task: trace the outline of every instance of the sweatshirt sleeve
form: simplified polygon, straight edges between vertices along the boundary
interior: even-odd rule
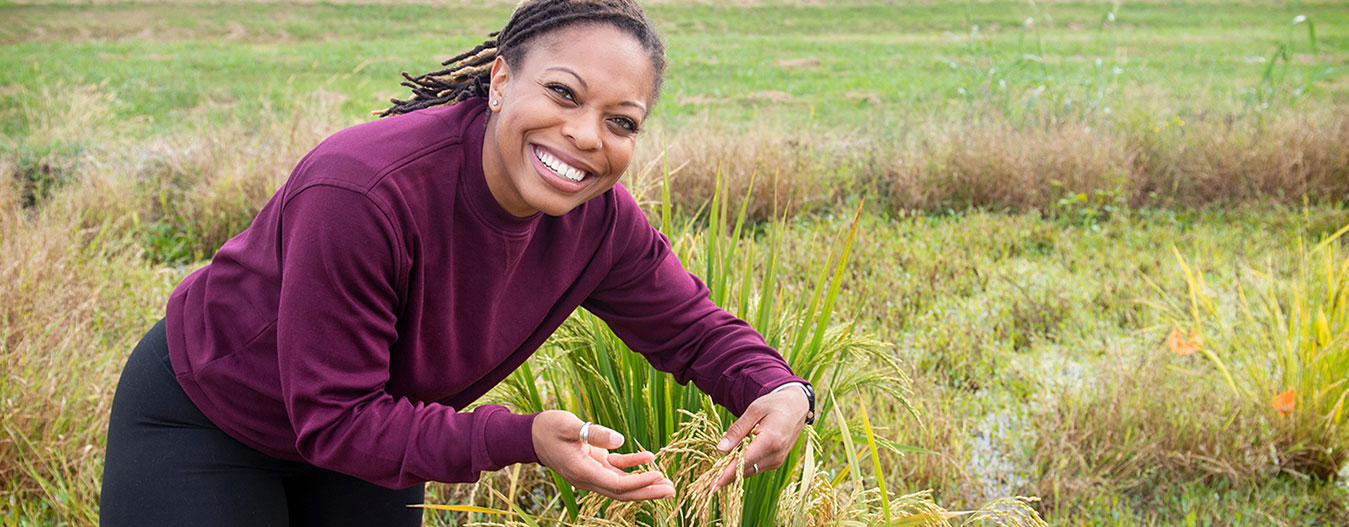
[[[704,283],[685,269],[674,254],[666,237],[651,226],[634,201],[620,186],[616,186],[618,201],[616,248],[613,268],[583,306],[607,322],[612,330],[633,350],[643,354],[656,369],[672,373],[681,385],[691,381],[717,403],[739,416],[755,399],[788,382],[809,383],[792,372],[780,354],[766,344],[762,336],[745,322],[714,304]]]
[[[374,202],[356,189],[317,184],[290,196],[284,207],[280,237],[282,278],[277,333],[281,389],[284,403],[297,438],[296,449],[310,463],[394,489],[427,481],[474,482],[482,471],[492,471],[513,463],[536,461],[530,433],[534,415],[516,415],[499,406],[483,406],[468,414],[447,406],[395,398],[384,390],[390,377],[390,350],[397,337],[399,238],[390,221]]]

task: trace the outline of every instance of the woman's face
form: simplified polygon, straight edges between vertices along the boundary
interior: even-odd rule
[[[588,24],[569,27],[540,37],[530,47],[521,64],[508,65],[499,57],[493,67],[489,98],[496,101],[484,140],[483,166],[488,185],[499,204],[514,216],[527,216],[539,211],[556,217],[609,190],[627,168],[634,148],[637,130],[644,124],[653,89],[653,65],[636,38],[607,24]]]

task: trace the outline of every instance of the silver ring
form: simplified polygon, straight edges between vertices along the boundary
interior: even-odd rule
[[[589,429],[592,424],[591,422],[585,422],[582,426],[579,433],[579,439],[582,444],[588,444],[588,437]]]
[[[752,465],[754,470],[753,474],[756,475],[758,474],[759,470],[757,466],[757,463],[753,463]]]

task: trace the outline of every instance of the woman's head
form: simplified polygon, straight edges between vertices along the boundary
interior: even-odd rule
[[[611,189],[630,163],[637,135],[657,96],[665,67],[663,45],[638,4],[622,0],[529,0],[518,6],[509,23],[491,40],[445,63],[456,65],[450,69],[413,78],[405,74],[415,98],[398,102],[385,114],[402,113],[432,106],[451,104],[470,97],[487,97],[490,113],[483,143],[482,160],[483,174],[494,197],[505,210],[520,217],[540,212],[558,216]]]
[[[666,65],[663,43],[640,5],[632,0],[525,0],[518,5],[506,25],[485,42],[444,62],[449,68],[414,77],[405,72],[403,85],[413,90],[413,96],[406,100],[392,99],[393,106],[382,112],[380,117],[409,112],[428,107],[452,104],[471,97],[486,97],[491,68],[498,57],[504,58],[507,64],[513,66],[522,63],[529,53],[545,36],[574,26],[603,24],[617,28],[639,42],[649,61],[653,74],[650,107],[659,95]]]
[[[620,30],[605,24],[575,25],[543,36],[522,62],[508,66],[504,58],[498,58],[493,67],[488,96],[491,112],[483,142],[482,163],[485,178],[500,206],[516,216],[526,216],[539,211],[559,216],[612,188],[629,164],[639,129],[643,126],[654,91],[654,74],[639,43]]]

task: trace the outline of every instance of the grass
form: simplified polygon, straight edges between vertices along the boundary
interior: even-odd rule
[[[1226,6],[1216,14],[1188,3],[1140,2],[1116,7],[1114,21],[1102,22],[1111,5],[1096,3],[949,2],[926,5],[759,5],[755,6],[653,5],[650,12],[670,41],[671,69],[660,115],[674,126],[704,114],[725,122],[757,124],[766,120],[900,134],[917,119],[934,115],[980,116],[989,102],[1009,112],[1079,112],[1129,114],[1138,104],[1159,115],[1242,108],[1246,90],[1257,87],[1277,45],[1293,45],[1292,64],[1280,81],[1290,89],[1307,86],[1301,97],[1323,102],[1344,101],[1346,86],[1337,72],[1345,64],[1347,14],[1333,2],[1248,3]],[[343,97],[342,113],[357,118],[397,93],[398,71],[421,71],[456,48],[474,43],[505,19],[510,3],[448,9],[431,5],[251,3],[247,6],[170,3],[93,5],[0,5],[11,24],[0,30],[0,86],[31,86],[59,81],[75,86],[109,81],[109,88],[127,99],[119,117],[143,116],[159,131],[173,131],[182,116],[196,112],[249,115],[259,112],[291,113],[300,94],[320,91]],[[1319,29],[1315,54],[1306,36],[1289,31],[1296,15],[1306,15]],[[3,132],[22,132],[24,123],[6,120]],[[6,96],[16,104],[31,104],[30,96]]]
[[[1213,361],[1175,354],[1166,344],[1170,328],[1187,326],[1189,290],[1210,296],[1216,314],[1196,326],[1227,369],[1241,372],[1240,326],[1286,339],[1317,328],[1275,323],[1277,314],[1330,288],[1301,279],[1296,239],[1310,246],[1349,223],[1349,144],[1348,12],[1335,2],[1129,2],[961,2],[902,5],[856,2],[833,6],[771,1],[727,6],[678,2],[651,5],[672,49],[667,91],[628,180],[656,221],[675,233],[700,273],[719,277],[721,299],[766,329],[792,318],[759,316],[764,295],[808,304],[814,292],[838,287],[822,343],[839,335],[866,336],[914,382],[908,398],[921,421],[894,398],[863,393],[841,400],[791,475],[776,483],[779,510],[856,509],[893,525],[937,509],[972,510],[1003,496],[1038,495],[1030,505],[1052,523],[1074,525],[1338,525],[1349,521],[1349,490],[1287,463],[1316,436],[1292,436],[1268,401],[1277,391],[1234,390]],[[0,396],[0,525],[93,524],[106,411],[122,360],[156,317],[173,285],[245,224],[302,154],[330,132],[358,121],[390,95],[399,69],[417,71],[502,22],[510,1],[458,9],[416,4],[204,4],[167,2],[86,5],[1,3],[0,78]],[[432,485],[427,502],[468,504],[551,517],[565,515],[564,499],[547,473],[531,465],[493,474],[476,486]],[[578,318],[541,358],[605,341],[601,329]],[[822,262],[857,219],[847,268],[822,280]],[[718,190],[750,198],[740,225],[738,202],[719,204],[717,219],[694,215]],[[1334,416],[1333,377],[1297,387],[1298,394],[1327,393],[1315,406]],[[458,525],[495,516],[427,515],[430,524]],[[650,435],[653,450],[680,429],[673,425]],[[1306,278],[1343,274],[1333,265]],[[534,376],[560,375],[538,362]],[[867,440],[927,452],[872,447]],[[1172,248],[1192,267],[1189,280]],[[1178,300],[1179,312],[1153,305]],[[1343,254],[1343,241],[1320,254]]]

